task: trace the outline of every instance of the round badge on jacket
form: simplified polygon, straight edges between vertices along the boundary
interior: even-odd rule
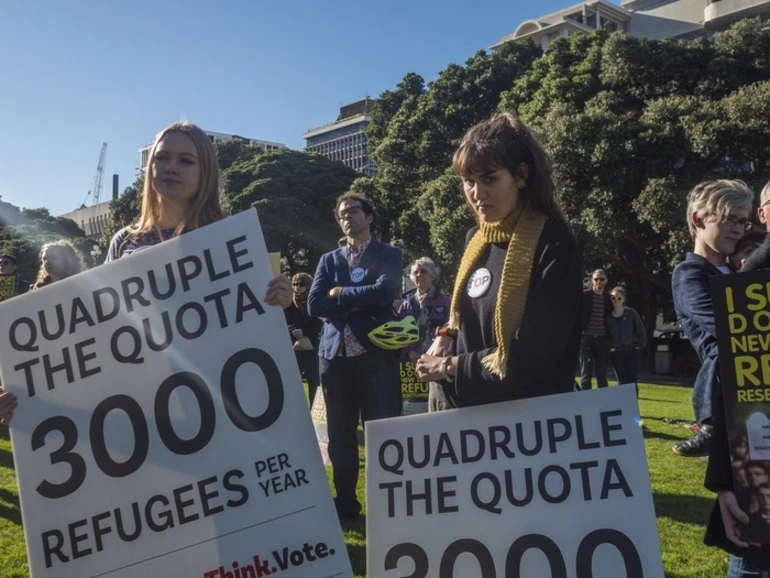
[[[472,298],[478,298],[486,294],[490,287],[491,286],[492,278],[491,272],[485,268],[480,268],[471,275],[467,283],[466,288],[467,294]]]
[[[365,275],[365,271],[362,267],[357,267],[352,270],[351,275],[351,280],[355,283],[360,283],[364,279]]]

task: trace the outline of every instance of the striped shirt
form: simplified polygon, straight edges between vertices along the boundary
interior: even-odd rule
[[[589,336],[603,336],[607,334],[605,323],[605,298],[603,293],[599,294],[593,293],[592,298],[593,296],[591,307],[591,315],[585,334]]]

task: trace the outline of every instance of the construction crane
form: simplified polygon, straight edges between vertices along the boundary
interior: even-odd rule
[[[88,202],[88,198],[92,197],[92,205],[97,205],[100,201],[103,185],[103,177],[106,160],[106,152],[108,143],[104,142],[102,144],[98,165],[94,179],[93,189],[89,190],[83,203],[82,202],[82,207],[86,207]]]

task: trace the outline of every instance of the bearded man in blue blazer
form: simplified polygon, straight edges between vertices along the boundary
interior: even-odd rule
[[[334,214],[345,236],[341,239],[339,248],[327,253],[320,259],[308,297],[308,310],[311,315],[322,318],[324,323],[319,346],[320,370],[326,404],[329,441],[328,447],[336,493],[335,503],[339,517],[348,520],[357,518],[362,506],[355,495],[359,469],[357,422],[396,416],[401,413],[401,398],[398,353],[377,347],[367,336],[371,330],[392,318],[393,303],[399,296],[403,259],[401,250],[382,243],[371,237],[376,215],[371,204],[364,195],[348,192],[337,198]]]

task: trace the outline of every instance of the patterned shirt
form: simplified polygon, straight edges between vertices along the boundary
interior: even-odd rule
[[[362,355],[367,352],[355,337],[349,326],[345,325],[343,333],[344,353],[344,357],[354,357]],[[360,248],[356,250],[348,244],[345,245],[345,252],[351,275],[354,270],[359,266],[362,256],[371,241],[371,237],[362,244]],[[338,353],[339,357],[343,355],[342,348]]]
[[[127,227],[122,229],[113,236],[107,253],[106,262],[114,261],[125,255],[129,255],[140,250],[157,244],[174,236],[174,229],[162,229],[160,238],[155,230],[136,230],[131,227]]]

